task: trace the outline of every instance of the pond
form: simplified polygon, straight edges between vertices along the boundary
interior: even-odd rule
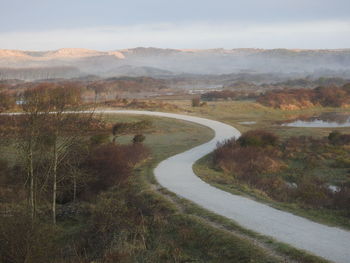
[[[324,113],[318,116],[306,117],[300,117],[292,121],[285,123],[282,124],[282,126],[295,127],[308,127],[313,128],[311,127],[320,128],[331,128],[346,127],[350,127],[350,113],[343,113],[327,112],[329,113]]]
[[[247,125],[251,125],[256,124],[256,121],[242,121],[244,122],[239,122],[239,124]]]

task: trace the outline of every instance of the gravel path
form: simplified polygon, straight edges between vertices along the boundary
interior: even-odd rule
[[[215,136],[211,141],[169,158],[161,162],[154,171],[156,179],[164,187],[180,196],[192,201],[202,207],[233,220],[246,228],[254,231],[274,238],[279,241],[289,244],[297,248],[302,249],[329,260],[339,263],[350,263],[350,232],[335,227],[331,227],[313,222],[304,218],[276,209],[244,197],[234,195],[216,188],[204,182],[195,175],[192,169],[193,164],[200,158],[214,150],[218,141],[240,136],[240,132],[234,128],[226,124],[220,122],[202,118],[178,114],[143,111],[126,111],[110,110],[103,113],[136,114],[174,118],[200,124],[215,130]],[[171,147],[171,142],[169,139],[169,147]]]

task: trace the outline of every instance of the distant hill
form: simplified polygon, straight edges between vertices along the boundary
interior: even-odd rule
[[[93,74],[104,77],[121,76],[144,76],[163,77],[182,74],[229,74],[233,73],[264,74],[268,73],[289,75],[293,77],[303,77],[307,75],[333,77],[350,77],[350,49],[328,50],[305,50],[273,49],[269,50],[261,49],[208,49],[204,50],[144,48],[136,48],[111,51],[100,51],[75,48],[67,48],[51,51],[31,51],[9,50],[0,50],[0,68],[43,68],[47,67],[56,68],[76,68],[72,77],[80,77]]]

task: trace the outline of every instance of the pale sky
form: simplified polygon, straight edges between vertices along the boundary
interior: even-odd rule
[[[174,48],[300,48],[306,49],[343,48],[350,48],[350,0],[244,0],[240,1],[226,0],[108,0],[0,0],[0,49],[46,50],[71,47],[104,50],[111,50],[143,46],[147,47]]]

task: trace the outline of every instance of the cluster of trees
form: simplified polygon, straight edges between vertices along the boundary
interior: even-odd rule
[[[297,109],[310,107],[314,106],[333,107],[341,107],[346,106],[350,104],[350,84],[346,84],[339,87],[338,86],[318,87],[314,89],[294,89],[278,90],[267,92],[259,97],[257,101],[262,104],[266,106],[283,109]]]
[[[52,219],[54,224],[56,221],[56,211],[57,185],[60,179],[61,169],[76,166],[68,157],[72,151],[77,150],[76,147],[80,137],[91,116],[80,116],[73,114],[66,114],[65,111],[74,109],[74,106],[79,104],[80,98],[80,94],[79,90],[64,86],[62,87],[51,85],[41,84],[36,87],[25,91],[21,97],[22,102],[21,106],[24,114],[18,117],[14,116],[13,120],[18,132],[16,144],[22,158],[23,167],[23,173],[27,176],[29,195],[29,203],[32,219],[36,218],[38,199],[40,190],[48,188],[48,182],[50,183]],[[72,178],[73,184],[76,184],[76,176],[72,170],[68,173]],[[11,138],[14,135],[8,134]]]
[[[101,120],[95,118],[94,113],[69,113],[80,110],[81,93],[78,89],[72,89],[68,86],[61,86],[44,83],[27,90],[21,94],[21,102],[22,115],[6,115],[0,116],[1,129],[1,146],[12,151],[13,159],[0,159],[0,262],[50,262],[54,257],[62,259],[69,250],[75,246],[81,257],[90,248],[80,236],[87,233],[81,233],[68,243],[66,247],[58,242],[57,236],[62,235],[62,231],[55,227],[57,220],[65,216],[73,216],[77,211],[70,211],[71,206],[80,202],[93,200],[102,192],[112,187],[119,189],[127,189],[135,165],[148,157],[150,152],[141,142],[146,138],[141,134],[134,136],[134,143],[123,145],[112,143],[108,140],[92,139],[106,130],[107,125],[100,125]],[[124,204],[130,201],[127,196],[120,196],[119,212],[113,213],[114,209],[111,205],[105,215],[97,217],[98,211],[94,209],[84,211],[92,214],[96,223],[110,213],[115,216],[119,213],[121,217],[126,217]],[[93,222],[89,222],[89,242],[95,242],[96,236]],[[137,122],[127,127],[142,129],[149,126],[149,122]],[[131,218],[123,218],[126,223]],[[99,221],[98,227],[102,227]]]
[[[349,144],[349,135],[339,134],[336,132],[331,133],[328,138],[318,139],[303,136],[290,138],[282,141],[274,134],[270,132],[259,130],[245,132],[238,140],[232,139],[219,144],[213,155],[213,162],[215,167],[231,175],[232,181],[247,184],[264,192],[273,199],[284,202],[296,202],[303,206],[307,206],[317,208],[341,209],[346,211],[347,215],[350,216],[350,183],[346,182],[338,186],[337,191],[330,189],[328,180],[320,176],[316,176],[308,172],[324,164],[321,163],[325,156],[332,154],[336,156],[339,151],[339,147],[343,147],[345,141]],[[350,167],[350,162],[343,158],[342,160],[336,160],[331,166],[334,168],[338,168]],[[295,168],[293,167],[293,162],[299,162],[301,167]]]
[[[91,179],[86,174],[92,174],[90,165],[96,161],[90,156],[102,154],[95,149],[99,144],[93,144],[91,148],[86,142],[86,135],[93,130],[104,126],[96,125],[96,121],[93,117],[93,111],[89,113],[71,113],[67,111],[79,111],[81,94],[79,89],[73,89],[69,86],[63,86],[40,84],[33,88],[27,90],[21,95],[23,115],[2,116],[2,138],[7,138],[6,141],[11,142],[12,146],[18,149],[18,162],[13,173],[14,177],[21,175],[25,178],[25,188],[28,192],[28,199],[29,209],[32,220],[37,217],[38,204],[51,203],[52,222],[56,224],[56,205],[58,200],[75,200],[79,191],[79,185],[86,185]],[[115,154],[115,163],[121,166],[120,171],[114,167],[110,169],[117,173],[126,175],[140,158],[144,158],[147,153],[142,144],[135,144],[130,146],[118,146],[112,145],[107,149],[110,155]],[[142,130],[148,123],[140,122],[132,126]],[[136,138],[134,142],[142,142],[142,135]],[[119,133],[114,127],[113,134]],[[67,192],[71,193],[71,197],[66,196]],[[102,165],[108,170],[108,165]]]

